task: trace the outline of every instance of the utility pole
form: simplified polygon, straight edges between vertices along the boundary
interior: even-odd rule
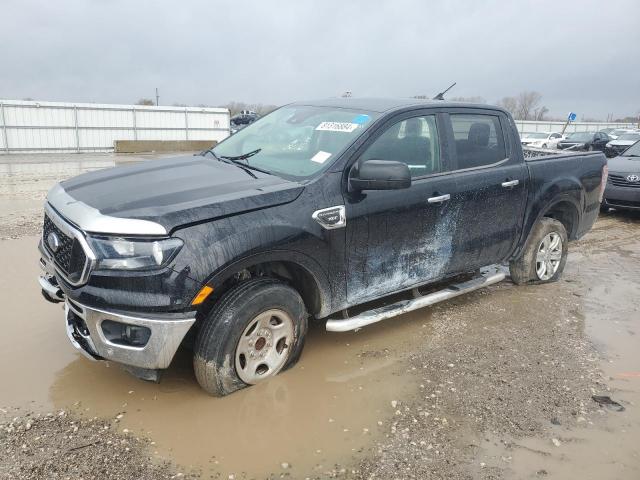
[[[155,90],[156,102],[156,106],[160,105],[159,104],[159,96],[158,89],[156,86]]]

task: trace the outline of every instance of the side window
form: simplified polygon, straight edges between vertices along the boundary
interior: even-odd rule
[[[399,161],[407,164],[411,172],[412,177],[419,177],[440,171],[440,156],[438,136],[436,126],[435,116],[419,116],[397,122],[381,134],[366,150],[360,157],[360,161],[373,159]]]
[[[505,141],[500,125],[499,117],[495,115],[473,114],[450,114],[451,121],[454,135],[458,169],[472,168],[496,163],[506,158]]]

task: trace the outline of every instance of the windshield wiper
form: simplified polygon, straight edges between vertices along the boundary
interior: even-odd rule
[[[255,155],[261,151],[263,149],[259,148],[258,149],[251,151],[247,153],[236,156],[222,156],[221,158],[230,160],[234,161],[237,160],[245,160]]]
[[[268,170],[249,164],[248,159],[253,156],[260,152],[263,149],[259,148],[252,151],[241,155],[235,156],[221,156],[220,158],[228,160],[233,162],[238,165],[241,165],[247,168],[267,174],[274,175],[273,173]],[[241,163],[239,162],[246,159],[246,163]]]
[[[214,158],[219,161],[225,163],[234,165],[240,168],[244,171],[251,176],[256,179],[258,178],[251,170],[248,166],[232,159],[224,156],[220,157],[211,149],[209,149],[204,151],[200,155],[204,156],[208,153],[211,153]],[[257,168],[253,168],[254,170]]]

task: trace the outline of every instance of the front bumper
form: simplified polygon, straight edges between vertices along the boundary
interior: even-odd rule
[[[91,308],[65,298],[65,325],[69,339],[73,346],[90,359],[106,359],[126,365],[151,370],[164,369],[169,366],[181,342],[195,321],[195,314],[155,314],[151,316]],[[119,341],[117,343],[107,338],[103,324],[106,320],[131,327],[142,327],[150,330],[150,335],[145,344],[140,346],[126,345]],[[39,278],[40,285],[51,295],[64,299],[64,294],[59,292],[59,288],[45,271]]]
[[[640,187],[625,187],[612,185],[611,183],[607,183],[602,204],[607,207],[622,209],[636,210],[636,209],[640,210]]]

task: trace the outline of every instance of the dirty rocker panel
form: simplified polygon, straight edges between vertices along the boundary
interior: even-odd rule
[[[393,304],[369,310],[353,317],[342,319],[329,319],[326,324],[326,331],[343,332],[357,330],[365,326],[443,301],[450,299],[499,282],[506,278],[506,273],[498,266],[484,268],[479,276],[465,282],[450,285],[441,290],[422,296],[417,296],[411,300],[403,300]]]

